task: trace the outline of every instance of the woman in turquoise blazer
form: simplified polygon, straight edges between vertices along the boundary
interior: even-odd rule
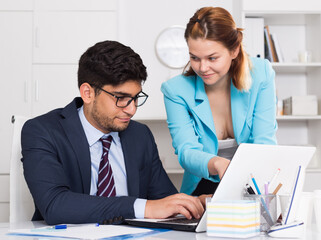
[[[185,34],[190,53],[190,69],[182,75],[177,76],[163,83],[161,89],[164,95],[168,125],[176,153],[181,166],[185,170],[182,184],[181,192],[192,194],[202,179],[210,180],[212,182],[219,182],[229,164],[229,160],[218,156],[218,140],[223,140],[227,138],[234,138],[237,143],[276,144],[276,138],[275,134],[277,129],[276,116],[276,99],[274,78],[275,74],[269,61],[257,58],[248,58],[242,47],[242,35],[241,30],[236,28],[232,17],[225,9],[208,7],[198,10],[190,20],[187,26]],[[224,19],[222,21],[229,21],[230,28],[224,27],[224,32],[234,31],[235,41],[232,34],[228,34],[225,38],[223,33],[217,33],[218,20],[213,24],[214,19]]]

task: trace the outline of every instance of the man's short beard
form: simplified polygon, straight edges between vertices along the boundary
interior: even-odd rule
[[[118,126],[114,124],[113,123],[113,119],[112,119],[108,117],[102,117],[100,113],[97,110],[95,102],[94,103],[92,111],[92,117],[99,126],[100,128],[104,130],[104,132],[119,132],[123,131],[128,128],[129,122],[126,125],[125,122],[122,126]]]

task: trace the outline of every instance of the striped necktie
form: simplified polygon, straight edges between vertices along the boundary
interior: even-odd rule
[[[112,143],[112,136],[110,135],[106,138],[100,138],[101,143],[102,141],[103,148],[103,152],[100,163],[99,168],[98,179],[97,192],[97,196],[102,196],[107,197],[116,196],[116,192],[113,174],[110,162],[109,163],[108,155],[111,143]]]

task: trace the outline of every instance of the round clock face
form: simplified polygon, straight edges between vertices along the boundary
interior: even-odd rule
[[[180,26],[174,26],[167,28],[161,32],[156,41],[156,53],[161,62],[167,66],[171,68],[182,68],[188,63],[189,59],[189,53],[187,44],[184,37],[185,28]]]

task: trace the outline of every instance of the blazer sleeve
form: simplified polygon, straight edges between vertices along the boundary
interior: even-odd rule
[[[276,136],[277,127],[276,114],[276,106],[277,98],[276,100],[275,79],[275,73],[270,63],[266,60],[264,60],[264,69],[263,74],[265,74],[263,82],[261,80],[257,95],[257,99],[255,105],[252,121],[252,129],[250,138],[253,138],[253,143],[260,144],[269,144],[273,145],[277,143]]]
[[[39,120],[35,119],[27,121],[22,130],[22,157],[25,178],[35,203],[36,207],[40,212],[45,221],[49,224],[72,223],[90,223],[94,222],[103,223],[120,223],[125,218],[135,218],[133,206],[136,197],[114,197],[110,198],[91,196],[74,190],[72,185],[81,185],[81,183],[70,183],[67,176],[74,173],[65,171],[64,166],[65,162],[61,161],[59,154],[54,143],[56,141],[66,141],[66,146],[70,143],[65,139],[53,139],[48,130]],[[74,168],[79,168],[76,164]],[[72,159],[67,160],[72,162]]]
[[[209,160],[216,155],[205,151],[204,146],[200,141],[200,138],[203,138],[198,131],[195,125],[195,120],[191,117],[186,100],[179,96],[176,92],[172,91],[173,86],[168,81],[162,84],[161,90],[164,95],[164,99],[167,115],[167,121],[170,132],[172,138],[172,142],[175,152],[178,156],[178,161],[184,170],[200,178],[210,179],[214,181],[219,181],[218,176],[210,176],[207,165],[208,165]],[[215,149],[214,144],[211,148]],[[190,97],[194,96],[192,93]]]

